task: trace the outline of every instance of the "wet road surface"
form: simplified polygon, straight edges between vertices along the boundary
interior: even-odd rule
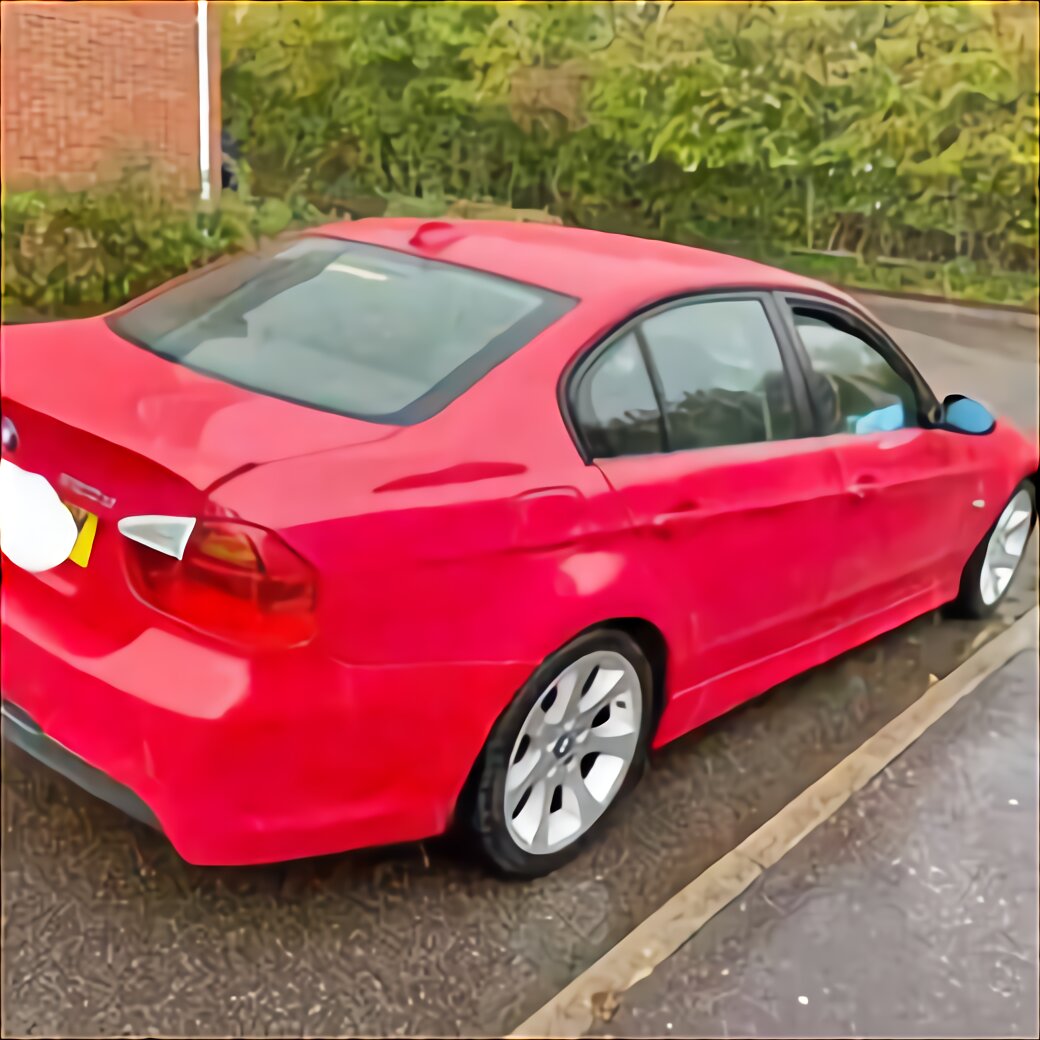
[[[347,1033],[463,1035],[504,1033],[521,1021],[673,894],[918,697],[934,674],[942,678],[1000,625],[947,621],[933,613],[784,685],[663,749],[606,834],[571,866],[544,880],[515,884],[490,877],[443,842],[350,854],[281,866],[240,869],[195,868],[182,863],[162,838],[7,750],[3,788],[4,1031],[41,1036],[75,1033],[215,1035]],[[1003,618],[1024,612],[1035,598],[1035,535],[1032,571],[1020,574]]]
[[[970,308],[932,307],[916,301],[904,301],[858,293],[867,307],[885,324],[896,343],[906,351],[940,400],[954,392],[977,398],[998,414],[1007,416],[1024,428],[1036,428],[1038,424],[1037,370],[1037,317],[1017,314],[1003,315],[998,321],[988,318],[987,313]]]
[[[708,923],[653,974],[627,991],[613,1017],[594,1031],[594,1036],[769,1036],[1036,1037],[1038,1025],[1038,951],[1037,662],[1034,650],[1017,656],[956,706],[830,819]]]
[[[930,680],[947,674],[999,625],[948,621],[935,612],[787,684],[665,748],[603,837],[566,870],[530,884],[493,879],[445,841],[324,858],[283,866],[242,869],[199,869],[182,863],[163,839],[6,748],[3,781],[3,1032],[39,1036],[76,1034],[289,1035],[332,1033],[467,1035],[501,1034],[519,1023],[656,908],[918,697]],[[1004,623],[1036,602],[1036,535],[1030,558],[1001,613]],[[1014,352],[1017,379],[1035,385],[1035,336],[1031,354],[1020,343]],[[1021,386],[1008,395],[1010,407],[1023,408]]]

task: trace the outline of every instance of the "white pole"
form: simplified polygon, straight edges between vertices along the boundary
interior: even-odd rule
[[[211,199],[210,160],[210,124],[209,66],[208,47],[209,40],[208,27],[208,0],[198,0],[197,5],[198,86],[199,94],[199,160],[201,191],[201,199],[205,201]]]

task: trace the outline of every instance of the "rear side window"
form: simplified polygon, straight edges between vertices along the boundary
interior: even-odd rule
[[[653,453],[664,450],[661,417],[652,385],[635,336],[628,333],[605,349],[594,362],[579,384],[575,406],[576,415],[591,456],[597,458]]]
[[[474,270],[356,242],[312,236],[202,272],[108,318],[117,334],[162,356],[202,372],[257,391],[325,410],[375,421],[410,424],[430,417],[575,305],[573,298]]]
[[[778,344],[762,304],[754,299],[702,301],[672,308],[649,317],[641,326],[648,352],[659,378],[670,446],[674,450],[705,448],[786,439],[796,436],[796,418],[789,385]]]

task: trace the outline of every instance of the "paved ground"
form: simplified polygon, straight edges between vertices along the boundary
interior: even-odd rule
[[[993,628],[930,615],[785,685],[664,749],[605,837],[569,868],[532,884],[509,884],[488,877],[444,842],[345,855],[278,867],[232,870],[197,869],[183,864],[160,838],[12,752],[5,756],[3,783],[3,1028],[6,1035],[108,1035],[501,1034],[519,1023],[657,907],[919,696],[933,675],[944,676]],[[918,340],[922,367],[953,379],[968,394],[993,366],[992,330],[963,323],[945,354],[934,343]],[[1023,384],[1036,393],[1035,338],[1004,345],[1014,362],[1002,407],[1028,422]],[[1030,567],[1020,575],[1002,621],[1023,612],[1036,598],[1036,538]],[[961,365],[964,347],[979,350],[979,364]],[[911,353],[919,348],[897,331]]]
[[[837,813],[765,874],[648,977],[626,993],[614,1017],[592,1035],[636,1037],[765,1036],[1037,1037],[1038,1024],[1038,948],[1037,663],[1034,653],[1023,653],[965,698]]]
[[[1037,384],[1037,326],[1033,317],[1022,315],[999,315],[997,321],[987,316],[987,312],[949,306],[934,307],[915,301],[904,301],[863,294],[860,298],[884,323],[897,343],[907,352],[940,399],[951,393],[959,393],[976,398],[1022,425],[1036,428],[1038,424]]]

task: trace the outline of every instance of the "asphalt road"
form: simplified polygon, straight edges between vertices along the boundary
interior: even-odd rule
[[[1037,662],[1035,649],[1016,656],[958,704],[841,809],[702,928],[651,975],[623,994],[611,1020],[597,1024],[592,1035],[634,1037],[789,1036],[1036,1037],[1038,1020],[1037,761]]]
[[[951,393],[958,393],[977,398],[999,415],[1006,416],[1022,426],[1035,429],[1038,425],[1037,372],[1037,316],[1011,312],[984,311],[950,305],[933,305],[865,294],[857,294],[886,326],[894,339],[907,353],[940,399]]]
[[[999,621],[983,624],[948,621],[933,613],[778,688],[664,749],[607,834],[567,869],[534,883],[508,883],[488,876],[447,841],[355,853],[281,866],[243,869],[196,869],[181,862],[162,838],[6,749],[2,804],[3,1028],[5,1035],[236,1035],[365,1034],[500,1035],[520,1022],[664,901],[919,696],[934,675],[945,676],[998,626],[1036,600],[1036,537],[1029,567],[1020,574]],[[1035,333],[956,322],[949,343],[910,327],[905,309],[879,311],[929,378],[955,381],[960,393],[984,386],[995,406],[1026,423],[1036,384]]]

